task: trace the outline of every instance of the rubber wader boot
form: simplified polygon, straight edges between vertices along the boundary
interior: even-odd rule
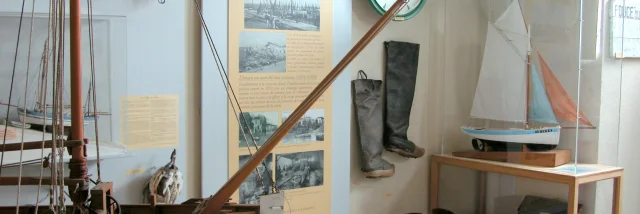
[[[388,162],[382,158],[383,146],[383,124],[382,87],[382,80],[377,80],[367,79],[366,75],[363,71],[359,71],[359,78],[352,81],[352,90],[357,120],[356,121],[358,128],[360,152],[361,168],[367,178],[390,177],[394,175],[395,169],[394,165]]]
[[[436,208],[434,209],[433,209],[431,214],[454,214],[453,212],[445,209],[440,208]]]
[[[384,42],[386,53],[386,100],[385,135],[385,148],[389,151],[395,152],[405,157],[418,158],[424,155],[424,149],[415,145],[412,141],[408,140],[407,133],[414,94],[418,63],[420,45],[413,43],[393,41]]]

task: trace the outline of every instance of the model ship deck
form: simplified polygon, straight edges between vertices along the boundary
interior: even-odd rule
[[[113,142],[100,141],[100,159],[125,157],[129,156],[127,149],[123,146]],[[30,129],[24,129],[24,142],[32,142],[52,139],[51,133],[44,133],[44,139],[43,136],[43,132]],[[20,161],[20,151],[8,151],[3,153],[4,157],[3,165],[17,165]],[[39,148],[34,150],[24,150],[22,154],[22,161],[40,160],[42,152]],[[87,147],[87,160],[97,160],[97,152],[95,140],[89,140]],[[6,139],[6,144],[19,143],[22,141],[23,130],[20,128],[14,128],[16,137],[11,139]],[[71,155],[65,152],[64,157],[64,161],[67,162],[71,159]],[[51,152],[51,148],[44,148],[44,158]]]

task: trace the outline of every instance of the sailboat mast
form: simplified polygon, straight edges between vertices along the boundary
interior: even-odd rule
[[[526,26],[528,40],[529,42],[527,46],[527,63],[524,65],[528,66],[526,68],[527,73],[526,74],[526,101],[525,124],[524,124],[526,129],[527,128],[529,124],[529,114],[530,108],[529,110],[530,102],[530,91],[531,61],[531,47],[530,42],[531,40],[530,25]]]
[[[47,79],[46,77],[47,71],[48,73],[46,63],[41,63],[42,65],[40,75],[40,81],[37,88],[38,96],[37,94],[38,101],[36,101],[36,105],[35,106],[37,110],[42,110],[43,113],[46,114],[46,105],[44,110],[39,100],[43,97],[43,90],[45,86]],[[41,62],[44,62],[48,56],[48,39],[47,39],[42,56]]]
[[[521,5],[519,5],[520,13],[521,13],[523,21],[524,26],[525,24],[525,29],[527,32],[527,56],[526,54],[527,59],[527,63],[525,64],[526,68],[526,95],[525,118],[524,129],[528,128],[529,122],[530,100],[530,96],[531,66],[531,33],[531,26],[527,24],[523,9]],[[519,4],[519,0],[514,1],[518,1],[518,5]]]
[[[83,119],[82,84],[81,55],[81,4],[80,0],[70,0],[70,51],[71,75],[70,79],[71,111],[71,133],[70,140],[84,140]],[[84,146],[76,146],[71,148],[71,159],[69,164],[71,180],[80,178],[87,179],[87,168],[86,159],[84,156]],[[88,191],[86,187],[76,191],[76,187],[69,186],[69,193],[73,194],[71,198],[74,204],[81,204],[88,198]]]

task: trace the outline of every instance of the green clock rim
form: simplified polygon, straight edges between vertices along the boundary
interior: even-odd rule
[[[408,13],[403,15],[398,15],[395,17],[402,17],[406,19],[411,19],[421,11],[426,3],[427,0],[420,0],[420,2],[418,6],[415,9]],[[369,2],[376,11],[378,13],[381,15],[384,15],[386,11],[383,7],[378,4],[376,0],[369,0]]]

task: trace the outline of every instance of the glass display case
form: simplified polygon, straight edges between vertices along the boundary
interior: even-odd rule
[[[53,109],[62,109],[64,117],[59,120],[65,135],[69,135],[71,128],[71,55],[70,28],[66,28],[65,42],[54,42],[58,39],[51,28],[51,17],[44,15],[34,15],[33,20],[29,13],[21,18],[19,13],[0,11],[0,24],[3,34],[0,73],[0,110],[2,114],[0,120],[1,134],[7,129],[6,144],[25,142],[35,142],[52,139],[54,115],[58,114]],[[81,20],[83,29],[92,29],[91,35],[88,30],[82,31],[81,58],[81,89],[84,125],[84,134],[88,141],[86,155],[88,160],[93,161],[98,158],[96,140],[100,141],[100,159],[123,157],[128,153],[121,137],[121,110],[120,98],[127,95],[127,73],[126,48],[126,18],[115,16],[101,16],[92,19],[92,25],[86,17]],[[48,159],[52,152],[49,148],[41,150],[8,151],[4,153],[3,167],[40,164],[41,159]],[[68,161],[72,156],[65,152],[63,160]],[[69,26],[70,22],[68,17],[64,24]],[[55,100],[60,100],[58,104],[53,105]],[[53,96],[55,90],[58,97]]]
[[[612,204],[616,207],[615,195],[620,193],[624,145],[631,147],[632,133],[623,134],[633,117],[638,117],[629,90],[633,84],[625,69],[635,72],[625,62],[637,51],[632,46],[637,39],[630,26],[637,31],[638,26],[632,18],[640,18],[632,7],[622,7],[623,1],[607,1],[563,0],[482,0],[478,1],[447,1],[445,16],[442,68],[436,71],[443,76],[438,79],[438,111],[440,152],[431,157],[430,200],[431,208],[438,207],[457,213],[504,213],[560,209],[590,213],[610,213]]]

